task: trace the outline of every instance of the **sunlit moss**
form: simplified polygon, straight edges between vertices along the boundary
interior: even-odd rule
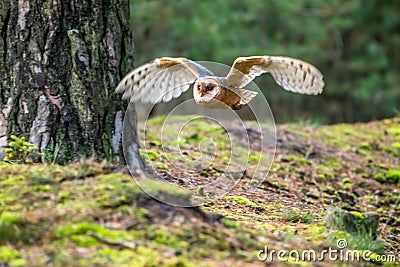
[[[239,203],[247,205],[256,206],[258,205],[254,202],[244,197],[238,196],[226,196],[226,198],[231,199]]]
[[[400,181],[400,169],[392,169],[388,170],[388,171],[386,175],[387,180],[393,183],[399,183]]]

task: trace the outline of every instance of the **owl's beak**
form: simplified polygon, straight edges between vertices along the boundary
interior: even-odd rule
[[[198,92],[201,97],[207,93],[204,86],[202,85],[198,85]]]

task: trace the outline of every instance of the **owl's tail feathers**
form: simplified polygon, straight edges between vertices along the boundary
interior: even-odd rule
[[[241,94],[241,98],[240,103],[241,105],[245,105],[249,103],[253,97],[254,98],[258,93],[256,92],[243,89],[240,89]]]

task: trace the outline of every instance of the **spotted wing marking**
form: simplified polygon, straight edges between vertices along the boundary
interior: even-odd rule
[[[204,69],[204,67],[192,61],[185,58],[176,58],[165,57],[161,58],[158,58],[135,69],[124,77],[115,90],[116,93],[123,93],[122,99],[129,99],[135,102],[150,103],[154,104],[162,101],[167,102],[173,98],[177,98],[184,92],[188,90],[190,86],[200,75],[200,69]]]
[[[236,59],[230,71],[227,76],[227,86],[235,88],[241,88],[245,86],[256,77],[264,73],[270,73],[278,84],[285,89],[289,91],[305,94],[317,94],[321,93],[324,86],[323,76],[316,67],[310,64],[300,60],[288,57],[270,56],[253,56],[251,57],[240,57]]]

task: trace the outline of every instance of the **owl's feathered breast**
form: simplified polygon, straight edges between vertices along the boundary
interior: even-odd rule
[[[199,104],[208,108],[226,109],[230,108],[237,109],[237,106],[241,99],[241,91],[237,89],[233,89],[231,90],[226,87],[227,80],[226,77],[209,76],[201,77],[197,80],[193,89],[193,93],[195,97],[195,101]],[[197,92],[198,88],[196,87],[204,88],[208,85],[214,86],[213,91],[207,92]]]
[[[220,91],[216,96],[215,99],[219,101],[224,102],[225,106],[231,108],[235,110],[238,109],[240,109],[241,105],[239,104],[241,99],[240,92],[239,90],[231,89],[225,88],[227,87],[222,87]]]
[[[241,99],[241,93],[239,89],[237,88],[227,88],[227,81],[226,77],[216,77],[220,85],[220,89],[218,93],[215,97],[216,100],[222,102],[226,105],[224,105],[225,108],[229,107],[230,108],[235,109],[239,108],[237,106]]]

